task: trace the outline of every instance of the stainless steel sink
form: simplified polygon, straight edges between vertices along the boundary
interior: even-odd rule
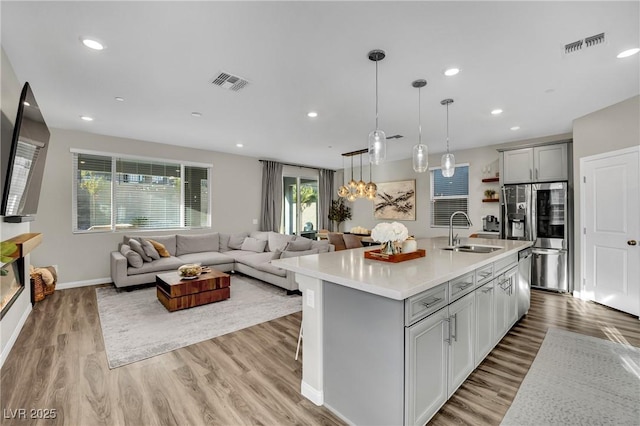
[[[495,246],[483,245],[467,244],[462,245],[448,246],[443,248],[443,250],[448,250],[461,252],[474,253],[484,253],[482,254],[490,253],[497,250],[501,249],[503,247]]]

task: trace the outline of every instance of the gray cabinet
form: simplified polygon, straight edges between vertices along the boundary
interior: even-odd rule
[[[474,360],[475,366],[479,365],[482,361],[489,353],[494,346],[494,293],[496,280],[492,280],[477,289],[474,293],[476,305],[476,319],[475,324],[476,330],[475,339],[475,353]]]
[[[568,172],[569,168],[568,159],[568,147],[566,143],[562,143],[505,151],[502,152],[502,184],[508,184],[557,181],[568,180]]]
[[[448,398],[447,373],[450,332],[450,326],[448,308],[445,307],[423,320],[405,329],[405,346],[405,424],[414,425],[424,425],[438,410]]]
[[[495,343],[497,344],[511,327],[517,319],[517,266],[508,270],[497,277],[494,293],[494,307],[495,311],[494,334]]]
[[[475,343],[475,295],[470,293],[449,305],[450,337],[449,341],[448,372],[448,398],[452,395],[474,369],[475,367],[474,351]]]

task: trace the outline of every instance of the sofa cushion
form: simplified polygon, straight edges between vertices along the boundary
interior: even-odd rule
[[[154,240],[145,238],[145,240],[152,244],[152,245],[156,250],[158,253],[160,257],[167,257],[171,256],[170,254],[164,245]]]
[[[129,245],[134,252],[138,253],[145,262],[151,262],[153,259],[147,255],[144,251],[144,250],[140,241],[135,239],[130,239],[129,241]]]
[[[231,250],[228,246],[228,245],[230,238],[230,234],[220,233],[219,234],[219,251],[221,252],[225,252]]]
[[[123,236],[123,244],[128,244],[130,239],[134,239],[138,241],[142,238],[149,240],[153,240],[165,246],[166,250],[168,251],[170,256],[176,256],[176,237],[175,233],[170,235],[148,236],[141,237],[137,236]]]
[[[240,259],[248,255],[252,255],[257,253],[250,251],[235,250],[231,250],[224,253],[224,254],[233,258],[236,263]]]
[[[243,256],[235,260],[238,262],[254,268],[258,269],[257,266],[261,264],[268,263],[273,257],[273,253],[269,252],[264,252],[260,253],[253,253],[249,255]]]
[[[318,249],[319,254],[320,253],[326,253],[330,251],[330,245],[328,240],[323,240],[319,241],[312,241],[311,248],[314,249]]]
[[[173,257],[160,258],[159,260],[155,260],[151,262],[145,262],[141,267],[137,268],[129,267],[127,270],[128,275],[134,275],[153,272],[162,272],[167,271],[176,270],[185,263],[184,261],[179,258],[171,256]]]
[[[244,241],[244,239],[249,236],[248,235],[247,233],[242,233],[238,234],[235,234],[230,236],[228,244],[228,248],[232,250],[240,250]]]
[[[269,231],[253,231],[249,233],[249,237],[250,237],[262,240],[268,240],[268,237],[271,232]]]
[[[215,268],[216,265],[228,264],[232,264],[236,261],[232,257],[222,253],[216,252],[202,252],[198,253],[192,253],[181,255],[180,258],[185,263],[198,263],[205,266],[212,266]]]
[[[179,256],[190,253],[209,252],[219,252],[219,233],[208,233],[206,234],[185,235],[181,234],[176,235],[176,255]]]
[[[277,250],[284,250],[284,248],[289,242],[294,240],[295,236],[291,235],[280,234],[275,232],[268,232],[269,251],[274,252]]]
[[[144,238],[141,238],[140,241],[143,249],[146,255],[152,259],[155,260],[159,259],[161,257],[159,253],[155,248],[153,244],[148,240]]]
[[[285,269],[279,268],[275,266],[268,262],[263,263],[259,264],[254,268],[261,271],[275,275],[283,277],[285,277],[287,272]]]
[[[302,256],[314,254],[318,254],[319,253],[318,249],[309,249],[311,250],[301,251],[283,251],[280,257],[282,259],[283,259]]]
[[[140,268],[144,263],[140,255],[131,249],[130,245],[122,244],[120,248],[120,253],[127,258],[127,263],[128,261],[129,266],[136,268]]]
[[[252,251],[258,253],[263,253],[267,243],[267,240],[261,240],[251,237],[246,237],[242,243],[241,250],[246,251]]]
[[[312,241],[307,239],[306,240],[298,240],[296,239],[295,241],[291,241],[286,244],[283,251],[301,251],[310,250],[312,247]]]

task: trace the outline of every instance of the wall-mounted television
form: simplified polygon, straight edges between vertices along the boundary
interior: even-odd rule
[[[50,133],[29,84],[25,83],[21,95],[17,115],[13,129],[12,139],[3,135],[1,143],[3,159],[2,163],[3,193],[1,208],[1,212],[6,222],[25,222],[34,220],[37,211],[47,152],[50,137]],[[8,151],[7,162],[4,157]],[[5,117],[3,117],[3,128],[5,124]]]

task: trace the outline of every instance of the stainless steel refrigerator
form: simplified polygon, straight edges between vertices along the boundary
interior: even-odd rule
[[[531,286],[565,292],[571,291],[570,286],[570,248],[572,224],[567,182],[507,185],[503,186],[501,238],[533,241],[531,276]]]

